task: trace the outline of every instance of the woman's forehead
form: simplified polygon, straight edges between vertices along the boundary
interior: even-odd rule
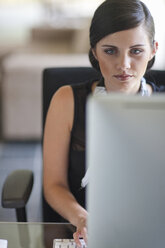
[[[112,34],[110,34],[101,39],[98,43],[98,45],[108,45],[117,46],[117,44],[126,44],[130,46],[132,46],[136,44],[148,44],[149,42],[148,34],[145,29],[141,24],[140,26],[127,30],[120,31]]]

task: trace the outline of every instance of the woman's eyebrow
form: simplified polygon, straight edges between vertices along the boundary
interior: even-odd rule
[[[145,44],[137,44],[129,47],[132,48],[141,46],[145,46]]]
[[[136,44],[131,46],[129,47],[131,48],[138,47],[141,46],[139,47],[144,46],[146,45],[144,44]],[[101,46],[104,47],[108,47],[113,48],[117,48],[117,46],[105,44]]]
[[[113,48],[117,48],[117,46],[112,45],[108,45],[104,44],[106,45],[102,45],[102,47],[108,47]]]

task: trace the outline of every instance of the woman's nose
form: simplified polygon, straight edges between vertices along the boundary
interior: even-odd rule
[[[130,69],[131,65],[131,61],[129,56],[127,55],[123,55],[119,57],[117,63],[117,69],[123,70]]]

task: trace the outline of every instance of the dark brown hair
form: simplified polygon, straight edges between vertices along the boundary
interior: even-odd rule
[[[110,34],[120,31],[126,30],[137,27],[142,24],[143,24],[146,31],[148,35],[151,46],[153,46],[154,42],[155,31],[154,22],[151,14],[149,10],[144,3],[138,0],[106,0],[97,8],[92,19],[90,29],[90,43],[91,47],[89,51],[89,58],[91,63],[94,68],[100,71],[99,64],[93,55],[92,50],[96,45],[99,40]],[[151,69],[155,59],[155,55],[148,63],[147,69]]]

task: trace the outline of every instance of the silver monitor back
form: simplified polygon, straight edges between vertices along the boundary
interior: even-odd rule
[[[90,168],[90,181],[87,192],[87,205],[89,213],[88,231],[89,233],[89,248],[154,248],[161,248],[165,247],[165,95],[155,95],[151,97],[109,95],[102,97],[91,97],[88,102],[87,107],[87,164]]]

